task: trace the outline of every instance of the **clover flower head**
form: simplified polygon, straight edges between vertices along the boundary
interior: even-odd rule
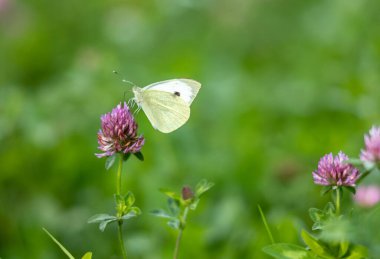
[[[97,148],[104,153],[94,154],[99,158],[107,156],[111,156],[116,153],[136,153],[140,151],[145,141],[143,137],[137,135],[137,129],[138,127],[125,101],[123,107],[120,103],[111,112],[101,116],[101,128],[97,135],[99,147]]]
[[[335,158],[331,153],[326,155],[321,158],[318,164],[318,169],[312,173],[314,182],[315,184],[327,186],[350,186],[354,187],[356,182],[359,177],[359,171],[354,166],[350,164],[345,162],[348,158],[341,150]]]
[[[359,206],[364,207],[372,207],[378,203],[380,202],[380,189],[378,186],[374,185],[371,185],[367,186],[361,186],[357,188],[355,196],[354,195],[354,200]]]
[[[364,137],[365,143],[365,149],[360,151],[362,152],[361,153],[360,158],[363,162],[372,164],[380,162],[380,127],[373,126],[370,130],[368,136],[367,133]]]

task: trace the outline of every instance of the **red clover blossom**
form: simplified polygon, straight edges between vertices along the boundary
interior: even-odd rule
[[[364,135],[365,143],[365,149],[361,151],[360,159],[365,162],[370,163],[370,164],[380,162],[380,127],[377,127],[373,126],[370,130],[368,135]]]
[[[349,159],[344,153],[340,151],[337,156],[333,157],[332,153],[328,154],[321,158],[318,164],[318,169],[312,173],[315,184],[327,186],[350,186],[354,187],[356,182],[359,177],[359,171],[353,165],[343,162]]]
[[[107,156],[111,156],[117,152],[126,153],[135,153],[139,152],[143,145],[145,140],[142,136],[137,136],[137,125],[126,103],[124,101],[124,107],[120,104],[115,108],[111,112],[101,116],[101,121],[102,125],[97,135],[99,145],[98,149],[104,152],[100,154],[94,154],[99,158]]]

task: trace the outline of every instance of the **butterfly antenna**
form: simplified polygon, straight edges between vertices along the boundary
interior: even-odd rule
[[[127,80],[123,78],[122,77],[122,82],[127,83],[133,86],[138,86],[136,84],[131,81]],[[113,70],[113,73],[119,76],[121,75],[117,72],[119,71]]]

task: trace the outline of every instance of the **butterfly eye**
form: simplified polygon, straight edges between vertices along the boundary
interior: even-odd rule
[[[175,95],[179,97],[180,96],[180,92],[176,91],[175,90],[174,95]]]

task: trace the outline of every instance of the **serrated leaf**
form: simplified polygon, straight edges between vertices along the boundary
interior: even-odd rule
[[[135,200],[135,198],[132,192],[128,192],[124,199],[125,201],[125,205],[128,207],[132,206],[134,204]]]
[[[303,229],[301,232],[301,236],[306,245],[316,254],[324,258],[331,258],[333,259],[334,257],[330,255],[325,246],[316,238]]]
[[[195,195],[196,197],[200,197],[207,191],[212,187],[214,186],[214,183],[210,182],[209,183],[206,179],[202,179],[196,186],[195,191]]]
[[[83,255],[81,259],[92,259],[92,252],[88,252],[84,255]]]
[[[109,156],[106,160],[105,165],[105,169],[108,170],[113,166],[116,159],[116,156],[118,155],[114,154],[111,156]]]
[[[118,221],[118,219],[117,218],[113,219],[107,220],[100,222],[99,226],[99,230],[102,232],[104,232],[105,229],[108,224],[114,222]]]
[[[280,259],[302,259],[321,258],[315,256],[304,248],[296,245],[290,244],[280,243],[279,243],[267,246],[262,249],[266,254],[270,255],[275,258]]]
[[[67,249],[56,239],[55,239],[53,235],[44,228],[42,228],[47,234],[61,249],[67,256],[67,257],[71,259],[75,259]]]
[[[136,153],[133,154],[141,161],[144,161],[144,157],[142,153],[143,152],[138,152]]]
[[[165,211],[160,209],[158,209],[156,210],[151,211],[151,214],[157,217],[171,219],[172,219],[174,218]]]
[[[93,216],[88,219],[88,223],[92,224],[93,223],[100,223],[100,222],[114,219],[118,219],[116,217],[111,215],[105,214],[97,214]]]
[[[177,231],[180,227],[180,223],[178,219],[174,219],[169,221],[168,220],[167,224],[174,229],[177,229]]]
[[[180,202],[177,200],[170,198],[168,200],[168,207],[170,212],[173,216],[177,216],[179,214],[180,210]]]

